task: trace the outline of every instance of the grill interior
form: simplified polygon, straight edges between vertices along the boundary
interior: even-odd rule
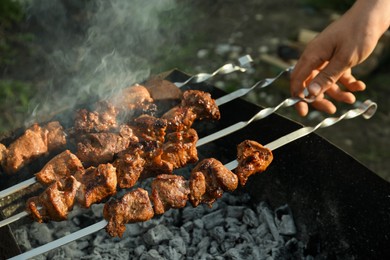
[[[311,134],[274,151],[274,160],[266,172],[251,177],[243,191],[249,194],[254,202],[266,201],[273,208],[277,208],[287,203],[291,208],[298,231],[298,239],[304,243],[312,255],[323,256],[328,258],[385,259],[390,256],[389,242],[390,226],[388,225],[390,218],[390,184],[383,180],[363,165],[347,154],[316,134]],[[200,158],[215,157],[223,163],[228,163],[236,157],[236,145],[246,139],[252,139],[264,144],[268,143],[301,127],[301,125],[276,114],[255,122],[235,133],[198,148]],[[240,121],[246,120],[259,111],[260,107],[240,99],[236,99],[220,107],[222,118],[217,122],[199,122],[194,125],[200,138]],[[19,251],[17,245],[13,240],[12,230],[7,226],[0,229],[1,249],[1,255],[7,257],[16,255]],[[224,96],[224,92],[207,84],[199,84],[190,88],[203,90],[211,93],[213,98]],[[186,80],[188,76],[176,69],[167,74],[167,78],[173,82]],[[1,190],[21,180],[15,180],[14,176],[10,177],[1,175]],[[19,178],[23,178],[37,171],[42,166],[38,165],[26,170]]]

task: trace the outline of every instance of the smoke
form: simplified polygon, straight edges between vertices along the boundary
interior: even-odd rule
[[[162,28],[162,20],[167,18],[176,5],[173,0],[97,0],[35,0],[28,2],[28,18],[33,27],[38,29],[36,33],[41,51],[40,55],[42,60],[36,66],[43,66],[42,73],[42,83],[36,97],[31,102],[31,116],[27,123],[43,121],[52,115],[64,109],[71,109],[77,104],[96,98],[103,98],[121,88],[140,82],[149,76],[153,61],[164,44],[175,44],[174,35],[167,35]]]

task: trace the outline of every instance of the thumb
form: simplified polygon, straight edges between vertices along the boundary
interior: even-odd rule
[[[323,93],[334,85],[339,79],[347,68],[344,64],[338,60],[331,60],[313,79],[310,83],[308,87],[309,94],[313,96],[317,96]]]

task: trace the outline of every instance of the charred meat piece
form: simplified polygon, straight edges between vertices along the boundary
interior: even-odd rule
[[[122,126],[119,133],[104,132],[100,133],[92,133],[82,136],[81,141],[77,143],[77,150],[76,154],[78,158],[82,161],[85,166],[96,166],[102,163],[112,162],[114,158],[114,155],[126,149],[131,143],[138,142],[138,138],[134,135],[132,130],[127,126]]]
[[[219,120],[221,115],[218,107],[215,102],[215,100],[211,98],[211,94],[209,93],[197,90],[188,90],[183,93],[183,97],[181,105],[183,107],[192,107],[193,111],[197,116],[198,120],[208,119],[215,120]]]
[[[69,150],[65,150],[65,151],[52,158],[35,176],[36,178],[41,184],[48,185],[65,177],[73,175],[79,172],[83,172],[84,168],[81,162],[76,155],[72,154]]]
[[[260,173],[266,170],[267,167],[269,166],[273,159],[273,155],[271,150],[263,146],[255,141],[249,140],[245,140],[237,146],[237,156],[238,166],[235,170],[235,174],[236,173],[242,186],[246,184],[248,178],[252,175],[256,173]]]
[[[153,208],[146,190],[139,188],[125,194],[120,200],[112,199],[105,204],[103,211],[103,216],[108,222],[106,230],[110,236],[115,237],[122,237],[122,236],[126,228],[124,224],[150,220],[154,215]]]
[[[155,214],[162,214],[171,208],[184,208],[188,199],[188,195],[190,192],[189,188],[188,183],[183,176],[161,174],[156,177],[153,181],[151,185],[152,189],[152,194],[151,199],[154,206],[154,210]]]
[[[36,221],[41,222],[39,223],[50,221],[59,221],[66,220],[69,212],[73,207],[75,201],[75,197],[80,184],[73,176],[69,176],[59,181],[53,183],[40,195],[29,199],[26,204],[26,209]]]
[[[167,131],[170,132],[174,132],[183,131],[189,129],[197,118],[197,114],[193,112],[193,108],[191,107],[186,107],[178,106],[174,107],[160,117],[167,120]]]
[[[237,188],[238,184],[238,179],[236,175],[231,171],[226,168],[221,162],[213,158],[203,160],[194,167],[191,173],[190,182],[190,186],[191,190],[190,199],[191,204],[195,207],[201,203],[207,204],[211,207],[212,203],[218,198],[222,196],[224,191],[233,191]]]
[[[46,155],[53,149],[58,149],[66,145],[66,141],[65,134],[60,124],[55,121],[41,127],[37,124],[33,125],[25,131],[23,135],[16,139],[8,148],[5,153],[5,158],[3,158],[3,168],[7,174],[11,174],[16,172],[35,158]]]
[[[137,136],[141,139],[139,140],[150,141],[156,141],[162,143],[164,142],[165,138],[166,130],[167,126],[167,122],[165,119],[157,118],[153,116],[147,115],[142,115],[133,120],[134,121],[130,124],[136,136]]]
[[[116,193],[117,181],[116,170],[114,166],[110,164],[101,164],[97,167],[91,167],[85,170],[84,174],[76,174],[75,176],[81,185],[77,194],[77,199],[81,206],[88,208],[95,203],[100,202],[104,199],[115,194]]]
[[[198,137],[197,133],[194,129],[190,129],[187,131],[175,132],[167,134],[166,139],[166,143],[163,144],[163,153],[161,157],[162,159],[172,164],[174,169],[180,168],[184,166],[189,163],[193,163],[199,160],[198,159],[196,144],[197,140],[198,142]]]
[[[81,132],[82,133],[88,133],[105,132],[109,131],[118,127],[117,120],[118,111],[115,106],[111,103],[107,101],[101,101],[96,103],[94,111],[89,111],[85,109],[78,110],[75,115],[74,129],[73,130],[76,134]]]
[[[142,145],[136,144],[131,146],[120,153],[117,158],[113,164],[116,169],[118,187],[123,188],[129,188],[133,187],[138,180],[143,170],[144,170],[145,160],[142,156],[143,151],[142,150]]]

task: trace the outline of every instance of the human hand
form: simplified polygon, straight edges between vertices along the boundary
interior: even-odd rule
[[[312,41],[307,46],[296,65],[291,75],[291,95],[294,96],[304,97],[304,91],[306,87],[310,96],[315,96],[316,100],[311,104],[314,108],[331,114],[336,111],[336,107],[331,100],[348,103],[355,103],[355,97],[352,92],[365,90],[365,84],[354,77],[351,72],[351,68],[363,62],[372,52],[377,44],[378,40],[390,24],[390,20],[388,14],[390,11],[390,2],[385,0],[358,0],[353,7],[338,20],[330,25]],[[308,112],[308,104],[304,102],[299,102],[296,106],[297,111],[301,116],[305,116]]]

